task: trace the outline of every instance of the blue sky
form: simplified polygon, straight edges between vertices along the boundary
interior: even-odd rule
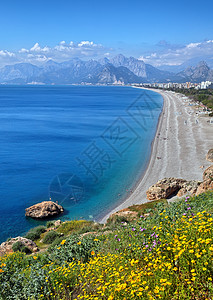
[[[160,54],[172,49],[179,49],[193,43],[202,43],[206,41],[213,40],[213,19],[212,17],[213,5],[212,1],[145,1],[114,1],[110,0],[106,1],[79,1],[66,0],[56,1],[42,0],[32,1],[14,1],[1,3],[0,12],[0,55],[4,57],[5,63],[10,61],[6,52],[15,54],[23,48],[29,50],[37,43],[42,50],[46,46],[52,49],[62,41],[68,44],[72,41],[76,47],[82,41],[89,41],[98,46],[92,46],[89,53],[84,57],[102,56],[106,53],[111,55],[121,52],[127,55],[131,55],[145,58],[155,53]],[[73,51],[73,56],[81,53]],[[52,58],[59,59],[54,54]],[[18,56],[19,60],[25,58]]]

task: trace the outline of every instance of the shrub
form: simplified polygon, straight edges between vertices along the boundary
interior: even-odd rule
[[[64,239],[64,237],[57,237],[52,243],[50,247],[47,249],[51,252],[52,249],[56,246],[60,245],[61,243]]]
[[[49,228],[54,226],[55,222],[53,221],[49,221],[46,223],[46,227]]]
[[[111,227],[105,225],[102,234],[82,236],[81,231],[95,229],[96,223],[87,222],[91,225],[79,230],[78,225],[83,223],[74,222],[74,229],[71,236],[61,238],[57,236],[47,252],[28,256],[20,252],[13,253],[0,258],[0,299],[7,300],[21,299],[25,300],[32,299],[65,300],[76,299],[137,299],[152,300],[157,299],[172,300],[191,300],[212,299],[213,291],[213,218],[213,191],[194,197],[186,197],[179,201],[171,203],[155,203],[154,207],[146,206],[134,206],[134,210],[138,213],[153,209],[148,217],[139,216],[137,220]],[[59,234],[53,231],[45,234]]]
[[[28,239],[32,240],[33,241],[38,240],[36,239],[40,239],[38,238],[41,236],[36,233],[32,231],[33,232],[28,232],[25,237]]]
[[[55,261],[61,264],[68,262],[72,262],[74,258],[83,262],[87,262],[91,256],[91,252],[93,249],[96,253],[97,252],[99,245],[99,241],[95,239],[94,235],[85,236],[80,241],[78,235],[71,235],[71,236],[63,240],[60,245],[55,247],[51,250],[51,255],[50,253],[51,260]]]
[[[109,218],[108,217],[107,224],[107,225],[111,225],[120,224],[122,222],[127,222],[128,224],[129,220],[127,216],[120,215],[122,216],[114,215],[112,216]]]
[[[58,239],[59,235],[56,231],[50,231],[47,233],[46,234],[43,239],[43,243],[48,244],[52,244],[56,239],[57,237]]]
[[[15,252],[20,251],[18,252],[22,252],[28,254],[32,253],[31,252],[30,249],[25,246],[22,242],[18,241],[12,245],[12,250]]]
[[[78,232],[84,228],[89,226],[90,225],[94,223],[91,221],[80,220],[78,221],[68,221],[61,224],[57,231],[58,232],[65,234],[65,235],[70,234],[74,232]]]
[[[36,227],[32,229],[27,233],[25,237],[28,239],[33,240],[33,241],[39,239],[42,233],[44,233],[46,231],[46,227],[44,226],[40,226]]]

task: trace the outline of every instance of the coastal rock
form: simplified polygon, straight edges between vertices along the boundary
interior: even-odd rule
[[[196,195],[198,195],[205,192],[212,190],[213,190],[213,180],[209,179],[206,180],[200,184],[200,185],[197,190]]]
[[[212,165],[206,169],[203,174],[203,181],[207,180],[208,179],[212,179],[213,181],[213,165]]]
[[[57,220],[54,222],[54,226],[57,227],[61,225],[62,221],[61,220]]]
[[[177,195],[178,197],[182,197],[182,196],[187,194],[194,195],[196,194],[198,188],[201,183],[201,182],[193,180],[194,181],[188,181],[183,184],[181,189],[178,191]]]
[[[19,236],[15,238],[11,238],[11,239],[7,241],[2,243],[0,246],[0,256],[2,256],[8,253],[12,253],[13,252],[12,247],[16,242],[20,242],[30,250],[33,252],[37,252],[38,250],[38,249],[37,245],[33,241],[26,238],[24,238]]]
[[[210,149],[207,154],[206,156],[206,160],[207,160],[211,162],[213,162],[213,149]]]
[[[209,167],[204,171],[203,176],[203,181],[200,185],[197,190],[196,195],[198,195],[207,191],[212,190],[213,190],[213,165]]]
[[[181,188],[187,183],[187,180],[174,178],[165,178],[161,180],[160,180],[155,184],[150,187],[146,192],[148,200],[155,200],[166,199],[173,195],[174,194],[176,195]]]
[[[45,201],[34,205],[30,207],[25,210],[26,211],[25,216],[37,219],[42,219],[54,216],[61,214],[64,210],[62,206],[55,203],[51,201]]]

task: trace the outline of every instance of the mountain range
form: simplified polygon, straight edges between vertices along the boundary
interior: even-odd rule
[[[195,82],[199,82],[207,80],[213,81],[213,70],[209,68],[206,62],[200,61],[196,67],[188,67],[184,70],[177,73],[161,70],[133,57],[128,58],[121,54],[120,54],[110,59],[106,58],[98,60],[83,61],[78,58],[74,58],[68,61],[59,63],[52,60],[48,61],[41,66],[33,65],[29,63],[20,63],[12,65],[8,65],[0,69],[0,84],[27,84],[32,83],[55,84],[119,84],[157,82],[184,82],[188,81]]]

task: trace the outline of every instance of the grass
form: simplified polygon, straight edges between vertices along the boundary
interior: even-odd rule
[[[158,206],[158,205],[162,204],[166,206],[168,206],[168,201],[165,199],[160,199],[162,200],[157,200],[149,202],[143,204],[130,206],[129,209],[130,210],[138,212],[139,215],[150,212],[150,209],[152,212],[152,210],[156,211]]]
[[[104,226],[86,221],[73,221],[62,224],[56,231],[65,234],[57,244],[52,246],[46,252],[30,256],[19,252],[0,258],[0,299],[60,299],[64,300],[73,299],[116,299],[151,299],[179,300],[186,299],[190,300],[213,299],[213,191],[195,197],[187,198],[169,204],[165,201],[158,201],[130,207],[129,209],[138,213],[137,219],[127,222],[112,222]],[[85,236],[81,233],[87,230],[94,233]],[[148,210],[149,214],[144,217]]]

